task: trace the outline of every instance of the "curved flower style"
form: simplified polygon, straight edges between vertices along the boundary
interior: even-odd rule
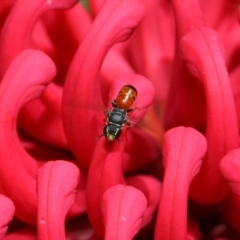
[[[56,72],[53,62],[43,53],[39,51],[27,50],[22,53],[14,60],[1,83],[0,90],[0,103],[3,108],[0,115],[1,140],[3,149],[0,153],[1,164],[0,173],[1,171],[0,178],[1,182],[6,184],[1,184],[2,192],[12,199],[16,208],[16,216],[25,221],[32,223],[36,222],[37,199],[36,192],[36,183],[34,179],[36,177],[38,164],[36,160],[26,153],[21,144],[17,135],[16,126],[17,115],[21,107],[27,102],[39,96],[47,85],[52,79]],[[21,193],[21,197],[19,197],[19,193]]]
[[[78,168],[74,164],[63,161],[57,161],[53,162],[49,161],[38,170],[38,183],[37,187],[38,197],[38,239],[65,239],[65,227],[64,229],[65,216],[74,203],[76,196],[76,189],[79,183],[80,177]]]
[[[240,218],[240,210],[239,206],[240,200],[240,187],[239,182],[240,184],[239,172],[240,164],[239,166],[240,153],[240,149],[237,149],[230,152],[221,160],[220,169],[223,175],[228,182],[229,187],[231,188],[231,192],[220,206],[221,210],[223,213],[223,215],[231,225],[232,226],[238,231],[240,231],[240,227],[238,223]]]
[[[2,78],[12,60],[20,53],[24,50],[35,46],[32,40],[32,35],[33,29],[40,17],[46,12],[52,9],[62,9],[71,7],[77,0],[66,0],[46,1],[40,0],[30,4],[30,0],[25,0],[23,1],[17,1],[8,16],[2,29],[0,44],[0,60],[1,64],[0,69],[0,78]],[[60,98],[56,101],[53,102],[51,95],[53,91],[57,96],[58,92],[54,84],[49,84],[50,90],[45,92],[43,101],[38,99],[22,109],[22,112],[19,123],[26,131],[41,140],[47,135],[48,142],[55,145],[67,148],[67,145],[60,117],[60,102]],[[41,48],[48,49],[48,50],[52,56],[54,50],[49,42],[46,46],[38,46]],[[44,31],[38,30],[36,34],[42,38],[48,38],[44,35]],[[45,106],[51,107],[53,104],[55,111],[47,111]],[[15,27],[19,22],[21,18],[21,27],[17,28]],[[22,13],[27,8],[28,10],[22,19]],[[30,125],[35,125],[31,128],[27,127]],[[42,117],[42,121],[38,120]],[[51,125],[55,125],[54,129]],[[35,130],[39,128],[39,132]]]
[[[187,239],[187,198],[189,186],[191,181],[199,171],[202,163],[202,159],[205,154],[207,147],[206,141],[203,135],[191,128],[178,127],[165,132],[163,144],[163,162],[166,169],[165,171],[163,184],[160,199],[155,234],[155,239]]]
[[[142,192],[130,186],[116,185],[114,187],[110,188],[104,193],[103,197],[102,208],[104,220],[106,226],[105,239],[132,239],[139,230],[141,226],[142,218],[147,205],[147,200]],[[136,201],[138,203],[136,207],[135,205]]]
[[[191,196],[201,202],[205,203],[218,202],[225,196],[228,190],[224,181],[217,167],[222,157],[231,150],[238,147],[238,136],[236,112],[227,72],[222,58],[221,57],[222,53],[219,44],[219,39],[215,32],[206,28],[202,28],[199,30],[193,31],[182,39],[182,48],[188,61],[192,71],[196,74],[199,73],[204,84],[206,96],[208,112],[208,116],[206,133],[206,137],[208,141],[208,151],[200,173],[194,181]],[[205,186],[202,195],[200,191],[196,193],[195,188],[196,190],[197,185]],[[206,174],[212,177],[211,184],[207,181],[205,183],[205,178]],[[194,46],[194,42],[198,42],[198,46]],[[218,124],[214,124],[220,120],[222,121]],[[226,131],[229,125],[231,125],[230,129]],[[214,170],[214,175],[211,174]]]
[[[10,240],[17,239],[133,239],[240,239],[239,214],[239,159],[240,87],[239,83],[240,19],[239,0],[219,0],[217,6],[214,1],[200,0],[45,0],[2,0],[0,11],[0,167],[1,238]],[[114,102],[122,93],[127,101],[132,97],[119,91],[126,85],[134,86],[137,93],[129,110]],[[105,137],[104,129],[107,125],[122,131],[117,140],[110,141]],[[124,115],[112,114],[117,110]]]
[[[1,215],[0,224],[0,238],[2,239],[5,235],[7,231],[9,222],[11,221],[14,215],[15,208],[13,203],[10,199],[3,195],[0,195],[0,217]]]
[[[101,112],[97,112],[85,106],[95,106],[97,102],[101,106],[105,106],[101,94],[101,89],[103,88],[104,93],[108,93],[110,88],[102,87],[99,81],[94,80],[98,77],[99,70],[103,60],[108,50],[112,45],[125,40],[129,37],[133,30],[142,19],[144,11],[141,1],[135,0],[133,1],[106,1],[104,5],[84,40],[76,53],[68,73],[64,87],[63,98],[63,118],[66,135],[73,151],[82,164],[89,165],[96,140],[92,137],[92,133],[96,136],[100,135],[102,131],[100,130],[98,122],[101,121],[101,127],[103,117]],[[81,134],[82,130],[88,138],[81,138]],[[96,59],[95,61],[88,61],[89,56]],[[96,46],[98,46],[99,51],[96,51]],[[81,122],[77,120],[81,118]],[[91,89],[88,88],[92,85]]]
[[[142,228],[146,226],[153,220],[155,211],[156,211],[158,205],[161,189],[161,182],[157,181],[159,180],[149,175],[137,175],[130,177],[126,178],[126,184],[138,189],[144,194],[147,200],[147,206],[142,218],[142,224],[141,226]],[[158,190],[160,191],[155,191]]]

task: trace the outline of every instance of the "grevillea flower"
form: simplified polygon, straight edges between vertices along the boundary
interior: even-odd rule
[[[13,240],[48,240],[78,239],[113,240],[149,239],[161,240],[210,239],[240,239],[240,160],[239,137],[240,109],[240,64],[238,54],[240,50],[239,1],[219,0],[217,4],[213,1],[201,0],[87,0],[80,2],[76,0],[2,0],[0,10],[0,211],[0,239]],[[137,90],[135,95],[128,95],[120,90],[124,87]],[[125,109],[121,103],[123,94],[130,106]],[[115,130],[110,138],[107,131],[110,127]],[[114,134],[119,137],[113,141]]]

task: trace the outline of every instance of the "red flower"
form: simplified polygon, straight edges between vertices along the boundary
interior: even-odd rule
[[[6,1],[2,0],[0,12],[0,133],[0,183],[1,237],[5,239],[117,239],[182,239],[219,238],[238,239],[240,235],[239,182],[239,105],[239,69],[238,57],[239,46],[238,1],[221,1],[216,4],[208,1],[150,0],[88,0],[88,11],[76,0],[18,0]],[[129,111],[118,105],[111,104],[125,85],[133,86],[138,94]],[[110,141],[105,137],[104,126],[110,126],[122,132],[117,140]],[[122,113],[114,116],[114,110]]]

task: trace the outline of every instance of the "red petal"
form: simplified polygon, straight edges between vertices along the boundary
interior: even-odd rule
[[[105,226],[105,234],[104,239],[109,240],[113,239],[116,240],[131,240],[140,229],[142,221],[142,217],[146,209],[147,201],[145,197],[142,192],[133,187],[120,185],[116,185],[105,192],[103,196],[102,207],[103,215]]]
[[[122,167],[122,161],[124,146],[124,141],[118,142],[110,142],[102,138],[98,140],[95,148],[88,174],[87,185],[86,199],[87,207],[88,214],[91,222],[96,231],[99,235],[103,236],[104,230],[102,219],[101,207],[102,197],[105,191],[109,188],[118,184],[122,184],[124,183]]]
[[[206,137],[208,144],[208,150],[205,158],[203,162],[202,168],[199,174],[194,180],[190,190],[190,194],[192,198],[201,203],[215,203],[220,201],[226,194],[228,190],[227,185],[220,172],[218,167],[221,159],[226,153],[233,149],[238,147],[238,131],[236,111],[230,84],[223,56],[221,43],[216,32],[210,29],[202,28],[187,34],[181,41],[181,48],[190,70],[195,73],[201,80],[204,86],[207,104],[207,122]]]
[[[157,208],[159,201],[161,189],[161,182],[153,177],[152,176],[142,175],[136,175],[126,179],[126,184],[134,187],[140,190],[145,196],[147,200],[147,205],[145,213],[143,215],[142,228],[143,228],[149,224],[153,219],[154,214]]]
[[[3,190],[6,195],[11,198],[15,205],[16,209],[16,214],[19,218],[32,224],[36,222],[36,210],[37,206],[36,187],[35,179],[37,171],[37,164],[36,160],[27,154],[23,148],[19,140],[16,129],[16,121],[19,110],[25,103],[39,96],[43,91],[48,83],[51,81],[55,74],[55,67],[52,61],[44,54],[38,51],[28,50],[19,55],[13,62],[5,75],[0,87],[0,103],[1,107],[0,124],[0,140],[1,144],[0,159],[0,179]],[[19,193],[21,193],[21,197],[19,197]]]
[[[79,183],[80,179],[79,169],[73,164],[68,162],[58,160],[60,161],[52,161],[47,163],[39,169],[38,174],[38,182],[37,186],[38,200],[38,239],[56,239],[60,240],[62,239],[66,239],[65,234],[65,218],[67,213],[74,203],[76,198],[76,189]]]
[[[43,0],[39,0],[33,1],[29,0],[25,0],[20,2],[17,0],[3,27],[0,42],[0,80],[13,59],[24,50],[33,47],[32,38],[32,32],[36,23],[43,14],[50,9],[63,8],[68,8],[78,1],[76,0],[51,0],[47,1]],[[45,95],[51,95],[47,99],[47,104],[43,104],[39,99],[31,103],[30,108],[26,107],[20,116],[21,117],[20,122],[24,129],[34,136],[37,136],[39,139],[44,141],[42,134],[48,135],[47,142],[57,146],[64,146],[66,149],[66,139],[63,131],[62,120],[60,119],[61,111],[57,111],[57,105],[55,112],[47,111],[52,102],[51,101],[51,96],[55,94],[58,96],[52,87]],[[42,39],[42,32],[38,31],[38,39]],[[60,97],[58,100],[58,107],[61,103]],[[33,129],[28,126],[34,125]],[[24,11],[24,18],[21,16]],[[39,121],[39,116],[41,116],[41,121]],[[20,25],[22,27],[15,27]],[[35,111],[31,110],[35,109]]]
[[[74,0],[51,0],[47,1],[43,0],[39,0],[33,1],[29,0],[25,0],[20,2],[17,1],[7,19],[2,30],[0,42],[0,59],[1,65],[0,72],[2,77],[6,70],[13,59],[18,54],[31,46],[31,38],[33,27],[41,15],[45,12],[51,9],[62,8],[68,8],[78,1]],[[22,15],[23,11],[25,13],[23,19]],[[15,27],[19,25],[20,23],[21,27]],[[25,10],[28,9],[28,11]],[[11,41],[8,40],[11,39]]]
[[[153,84],[158,93],[155,97],[156,104],[164,105],[169,86],[169,80],[172,74],[171,69],[173,61],[174,55],[175,44],[173,36],[175,30],[173,13],[171,3],[168,1],[162,0],[158,1],[154,0],[143,0],[146,9],[146,13],[143,21],[136,30],[130,40],[129,50],[131,54],[132,63],[136,72],[143,75],[152,81]]]
[[[220,170],[222,174],[227,181],[231,191],[228,195],[220,205],[220,208],[223,215],[227,221],[231,226],[232,227],[238,231],[240,231],[240,227],[239,223],[240,219],[240,178],[239,174],[240,168],[240,161],[239,163],[240,155],[240,149],[237,149],[230,152],[225,156],[223,158],[221,161],[220,166]]]
[[[200,169],[202,161],[201,161],[206,151],[207,145],[206,141],[203,135],[192,128],[178,127],[165,132],[163,143],[163,158],[165,170],[164,177],[160,199],[157,220],[155,228],[155,239],[187,239],[187,214],[188,192],[189,186],[191,181]]]
[[[102,112],[98,112],[91,110],[91,106],[96,106],[96,103],[103,107],[103,100],[100,92],[102,88],[105,94],[104,98],[105,103],[109,100],[106,95],[108,92],[107,85],[101,85],[97,78],[101,65],[106,54],[110,47],[114,44],[127,39],[143,17],[144,10],[140,0],[120,0],[116,1],[106,0],[104,4],[84,40],[80,46],[75,56],[68,74],[64,88],[63,103],[63,119],[67,137],[73,151],[76,155],[78,159],[82,164],[89,165],[93,150],[96,143],[95,139],[102,131],[104,114]]]
[[[3,195],[0,195],[0,239],[3,239],[7,231],[9,222],[12,220],[15,210],[15,208],[13,202],[8,198]]]
[[[191,126],[195,128],[199,128],[203,123],[205,119],[205,107],[204,94],[203,89],[201,85],[193,76],[189,74],[179,52],[179,40],[186,34],[190,32],[203,26],[203,22],[202,15],[198,0],[173,0],[172,3],[175,16],[177,36],[178,37],[176,45],[177,45],[175,56],[175,60],[173,64],[172,73],[172,77],[170,85],[170,89],[168,95],[166,110],[164,118],[164,125],[167,130],[173,127],[181,125],[186,126]]]
[[[202,14],[198,0],[174,0],[172,1],[174,10],[177,27],[179,37],[181,37],[195,29],[202,27],[204,23],[203,24]]]

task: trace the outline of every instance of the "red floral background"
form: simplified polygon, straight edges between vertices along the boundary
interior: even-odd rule
[[[240,110],[240,13],[238,0],[201,1],[192,0],[92,0],[81,2],[73,0],[0,0],[0,216],[0,239],[11,240],[63,240],[131,240],[152,239],[156,240],[215,239],[240,239],[240,159],[239,136]],[[137,91],[137,97],[128,116],[131,126],[123,126],[119,140],[109,141],[102,133],[107,121],[106,111],[113,109],[111,103],[124,85],[132,85]]]

